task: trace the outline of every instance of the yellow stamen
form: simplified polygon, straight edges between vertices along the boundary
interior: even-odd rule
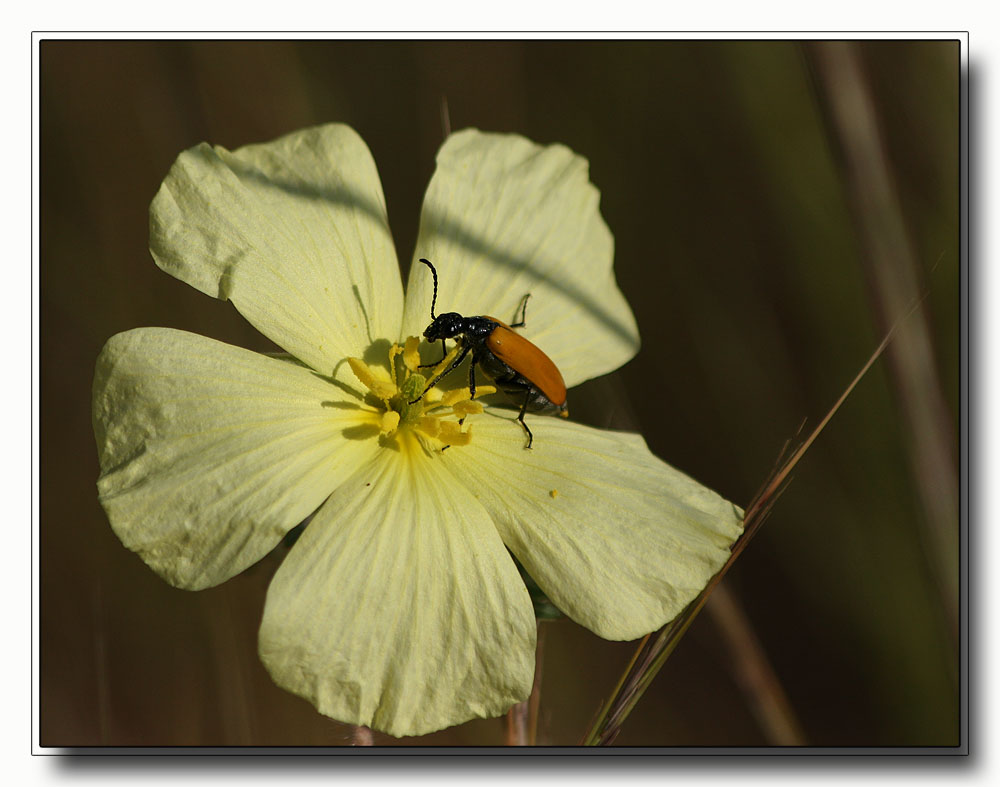
[[[400,419],[400,415],[397,411],[388,410],[382,414],[380,421],[380,429],[382,433],[389,434],[395,431],[398,427]]]
[[[443,406],[453,406],[460,402],[469,400],[471,397],[470,389],[466,387],[451,390],[442,395],[440,403]],[[495,386],[477,386],[476,394],[477,398],[482,395],[493,393],[496,391]]]
[[[452,349],[433,370],[429,379],[433,379],[445,369],[457,356],[461,348],[459,345],[455,345]]]
[[[471,428],[463,432],[459,423],[448,421],[440,423],[440,432],[438,438],[444,444],[450,446],[459,446],[468,445],[471,441]]]
[[[388,379],[389,375],[384,368],[378,367],[372,368],[359,358],[347,358],[348,363],[358,380],[377,397],[385,402],[394,395],[397,389],[394,383]]]
[[[484,411],[483,405],[477,401],[461,401],[453,405],[453,412],[461,418],[471,414],[478,414]]]
[[[417,371],[420,362],[420,358],[418,350],[420,341],[419,337],[411,336],[406,339],[405,346],[403,352],[403,361],[404,365],[411,373]]]
[[[417,430],[430,437],[436,438],[440,430],[441,419],[431,416],[423,416],[416,424]]]
[[[439,404],[446,407],[455,405],[456,403],[470,399],[470,392],[468,388],[459,388],[443,393]]]
[[[469,387],[444,392],[436,386],[425,391],[427,380],[419,370],[419,337],[408,337],[403,344],[393,344],[388,351],[389,369],[377,364],[371,365],[358,358],[348,358],[348,364],[357,378],[384,405],[370,413],[370,423],[377,424],[380,434],[394,438],[394,445],[417,445],[416,436],[436,441],[444,446],[462,446],[471,443],[471,430],[462,426],[467,416],[484,413],[482,402],[472,400]],[[496,392],[495,386],[477,386],[476,397]],[[453,359],[460,348],[455,348],[437,368],[438,372]],[[401,358],[402,363],[397,365],[396,361]]]

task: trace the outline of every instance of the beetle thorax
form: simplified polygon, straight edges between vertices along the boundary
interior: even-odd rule
[[[427,340],[432,341],[455,338],[464,336],[470,339],[480,339],[489,335],[497,325],[493,321],[483,317],[463,317],[460,313],[451,312],[438,315],[425,331],[424,336]]]

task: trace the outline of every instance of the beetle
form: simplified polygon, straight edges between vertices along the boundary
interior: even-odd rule
[[[477,365],[506,394],[521,405],[518,418],[528,437],[526,449],[531,449],[533,435],[524,420],[525,412],[568,417],[567,392],[561,373],[551,359],[535,345],[512,329],[524,326],[528,292],[521,301],[521,319],[509,325],[488,315],[465,317],[455,312],[434,315],[439,279],[431,261],[421,258],[420,262],[428,266],[433,274],[433,294],[431,308],[431,322],[422,334],[430,342],[441,341],[443,350],[445,339],[455,339],[462,349],[452,363],[432,380],[411,404],[417,402],[444,377],[456,368],[471,352],[472,360],[469,370],[469,390],[474,399],[476,389],[475,370]]]

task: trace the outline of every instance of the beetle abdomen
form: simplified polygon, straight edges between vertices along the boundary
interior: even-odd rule
[[[513,374],[509,381],[523,395],[527,387],[534,388],[554,406],[553,411],[564,408],[567,399],[566,386],[558,369],[548,356],[533,343],[516,333],[501,321],[488,317],[498,325],[486,339],[485,346],[507,371]],[[484,369],[506,392],[503,369],[497,368],[495,372],[489,369],[485,352],[479,362]],[[529,401],[528,409],[540,413],[543,408],[533,409]],[[514,377],[520,378],[520,386],[516,383]]]

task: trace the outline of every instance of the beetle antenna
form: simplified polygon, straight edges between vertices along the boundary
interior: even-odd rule
[[[421,257],[419,261],[429,267],[433,276],[433,295],[431,309],[431,315],[432,321],[437,319],[436,318],[434,313],[438,288],[438,279],[436,270],[430,261]]]

